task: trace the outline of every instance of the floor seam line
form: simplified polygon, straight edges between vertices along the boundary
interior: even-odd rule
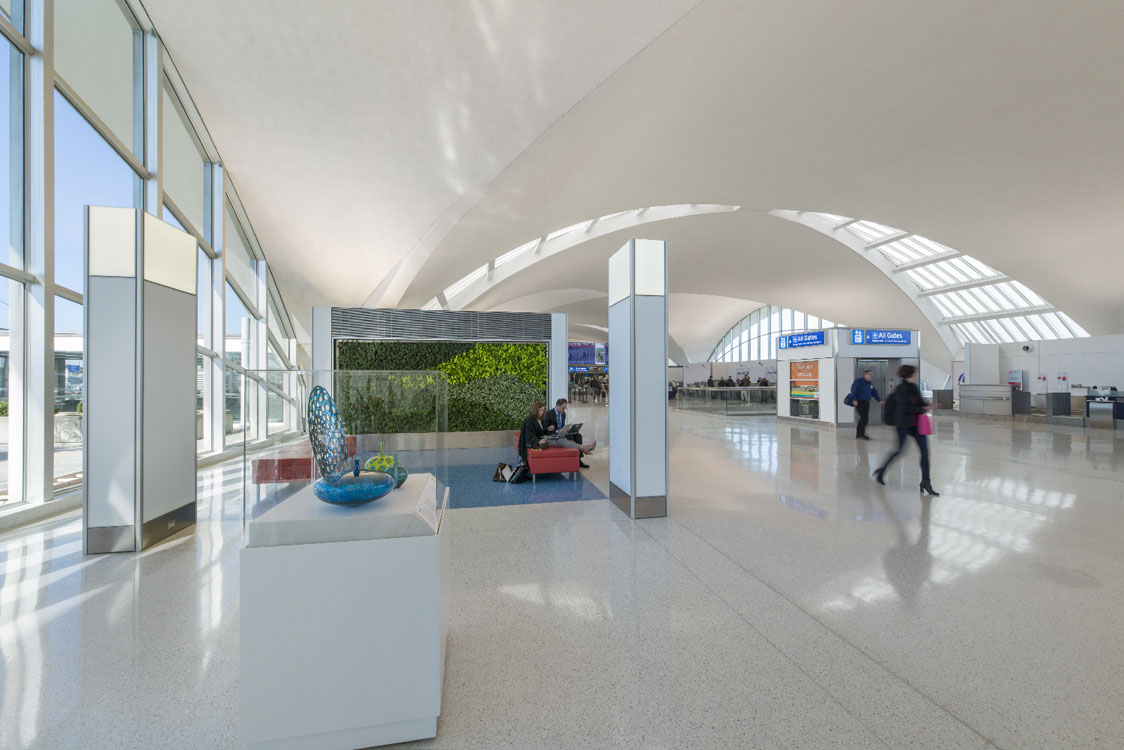
[[[863,649],[829,627],[797,603],[793,601],[734,559],[682,523],[669,519],[669,523],[673,523],[707,546],[810,619],[818,626],[844,643],[914,692],[993,747],[1003,749],[995,741],[980,732],[951,710],[925,693],[904,677],[891,670],[886,664],[872,656]],[[664,548],[670,557],[680,563],[686,570],[724,603],[734,614],[751,628],[822,690],[849,715],[874,734],[881,742],[885,743],[880,734],[869,727],[837,699],[833,693],[808,673],[783,650],[743,615],[734,608],[721,593],[717,592],[700,576],[650,532],[645,529],[646,533],[659,545]]]
[[[664,550],[667,555],[703,585],[705,589],[715,595],[730,612],[756,633],[787,662],[819,689],[848,716],[874,736],[880,744],[888,750],[892,750],[892,746],[878,732],[857,716],[830,691],[763,633],[760,629],[747,619],[701,577],[648,530],[644,529],[645,533],[659,546]],[[683,528],[681,524],[676,524]]]

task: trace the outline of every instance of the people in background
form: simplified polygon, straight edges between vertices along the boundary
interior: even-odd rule
[[[707,387],[711,388],[715,387],[714,382],[714,380],[712,376],[708,376],[706,383]]]
[[[527,465],[527,450],[538,448],[546,434],[542,426],[542,421],[545,410],[545,404],[539,400],[532,404],[529,414],[524,420],[521,430],[518,446],[518,452],[523,464]]]
[[[574,448],[580,451],[579,465],[585,468],[589,468],[580,458],[596,450],[597,441],[584,445],[566,438],[557,437],[547,431],[544,425],[546,414],[545,404],[537,400],[532,406],[528,416],[523,423],[520,434],[518,449],[521,460],[526,464],[528,451],[555,446],[570,448]],[[565,402],[563,398],[559,401]]]
[[[556,406],[545,413],[542,422],[542,428],[547,435],[562,435],[565,427],[568,404],[567,399],[561,398],[556,401]],[[564,438],[550,441],[555,444],[571,443],[569,447],[577,447],[582,452],[579,461],[579,467],[590,468],[582,459],[586,453],[591,452],[596,446],[596,440],[589,446],[583,445],[583,440],[580,433],[571,433]]]
[[[599,377],[595,377],[591,384],[591,388],[595,404],[600,402],[602,391],[602,384]]]
[[[767,387],[771,385],[770,381],[766,377],[762,376],[757,380],[757,385],[763,387]]]
[[[882,398],[873,384],[873,371],[868,369],[863,371],[862,375],[853,382],[850,391],[857,417],[856,430],[856,439],[871,440],[865,433],[869,418],[870,404],[872,400],[883,403]]]
[[[916,367],[906,364],[900,367],[898,371],[901,382],[892,392],[885,410],[897,429],[897,447],[887,458],[881,467],[874,471],[874,477],[879,484],[885,484],[884,475],[890,465],[902,452],[908,436],[913,436],[919,448],[921,475],[920,491],[935,497],[940,495],[932,487],[930,475],[930,462],[927,436],[918,433],[918,419],[920,415],[932,409],[932,405],[925,401],[918,386],[919,376]]]

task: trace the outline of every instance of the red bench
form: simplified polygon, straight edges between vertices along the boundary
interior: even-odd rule
[[[545,474],[571,472],[573,477],[576,481],[581,454],[579,449],[555,446],[542,449],[528,449],[527,456],[527,465],[533,481],[538,474]],[[521,432],[515,431],[514,436],[514,445],[517,451]]]

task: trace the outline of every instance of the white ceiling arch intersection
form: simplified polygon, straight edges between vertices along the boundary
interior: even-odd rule
[[[496,257],[488,263],[478,267],[440,291],[424,305],[423,309],[442,309],[459,310],[467,308],[489,290],[542,260],[601,236],[658,221],[711,214],[730,213],[740,210],[740,206],[717,204],[674,204],[621,211],[573,224],[524,243]]]

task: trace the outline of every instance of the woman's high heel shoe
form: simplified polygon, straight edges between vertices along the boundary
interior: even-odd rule
[[[880,485],[885,485],[884,479],[883,477],[885,469],[883,468],[879,468],[874,471],[872,475],[875,479]]]
[[[923,494],[927,493],[932,496],[937,498],[941,494],[934,490],[930,482],[923,481],[920,485],[920,492]]]

